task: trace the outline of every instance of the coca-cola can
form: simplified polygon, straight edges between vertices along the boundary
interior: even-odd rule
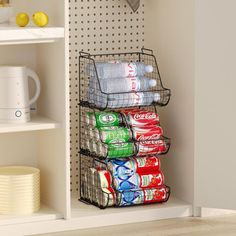
[[[166,152],[168,148],[164,140],[155,140],[157,141],[151,140],[152,141],[146,140],[141,140],[141,141],[137,143],[138,149],[138,151],[137,156],[154,155],[158,155]]]
[[[126,116],[130,114],[134,114],[139,112],[142,111],[141,109],[137,108],[131,108],[127,109],[122,109],[118,111],[120,112]]]
[[[127,122],[130,126],[135,127],[152,126],[160,124],[159,123],[159,117],[157,113],[153,112],[138,110],[140,111],[135,112],[131,112],[127,114],[126,115],[125,113]]]
[[[149,141],[151,144],[153,140],[154,141],[158,140],[163,135],[163,131],[161,127],[159,126],[151,126],[147,127],[138,128],[140,127],[134,127],[132,128],[133,134],[133,138],[137,141]]]

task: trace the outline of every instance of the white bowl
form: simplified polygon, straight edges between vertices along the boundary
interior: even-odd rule
[[[14,214],[18,215],[25,214],[30,214],[39,210],[40,206],[40,170],[36,168],[32,167],[24,166],[0,166],[0,214]]]
[[[13,14],[13,8],[11,7],[0,7],[0,23],[4,23],[9,21]]]

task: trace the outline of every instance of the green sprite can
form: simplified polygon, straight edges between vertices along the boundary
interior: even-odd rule
[[[109,143],[108,146],[108,153],[107,157],[111,159],[116,158],[121,158],[128,157],[134,155],[135,150],[135,146],[134,143],[128,142],[124,142],[124,140],[113,140],[113,142]]]
[[[129,128],[114,126],[110,127],[102,127],[98,128],[100,133],[100,137],[102,142],[107,144],[112,143],[114,143],[114,140],[123,140],[123,142],[127,142],[131,139],[132,135],[131,131]]]
[[[116,112],[96,112],[92,114],[88,114],[90,120],[90,124],[94,127],[100,127],[115,126],[119,126],[123,123],[123,119],[121,114]]]

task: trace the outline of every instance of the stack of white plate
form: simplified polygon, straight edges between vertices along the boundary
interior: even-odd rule
[[[0,167],[0,214],[29,214],[38,211],[40,207],[40,173],[39,169],[31,167],[21,166],[9,166],[5,167]]]

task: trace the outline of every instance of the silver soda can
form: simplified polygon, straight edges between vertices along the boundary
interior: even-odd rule
[[[87,112],[85,118],[85,123],[88,125],[92,125],[91,122],[91,118],[93,114],[93,112]]]
[[[96,142],[92,141],[90,141],[89,145],[90,149],[89,147],[90,152],[95,153],[97,153],[97,147]]]
[[[97,170],[94,168],[89,168],[88,172],[89,184],[90,185],[94,186],[95,184],[95,177]]]
[[[92,140],[99,141],[100,139],[99,130],[96,128],[90,128],[89,131],[89,137],[91,140],[92,142]]]
[[[101,156],[103,157],[107,157],[108,153],[108,146],[107,145],[102,143],[101,146]]]
[[[88,150],[90,150],[90,143],[88,139],[85,140],[85,144],[84,148]]]
[[[107,156],[108,150],[108,146],[107,145],[100,142],[99,143],[99,155],[102,157],[106,158]]]
[[[98,204],[103,207],[105,207],[114,206],[116,203],[116,195],[114,189],[110,187],[111,188],[104,188],[98,189],[97,194],[98,192]]]

